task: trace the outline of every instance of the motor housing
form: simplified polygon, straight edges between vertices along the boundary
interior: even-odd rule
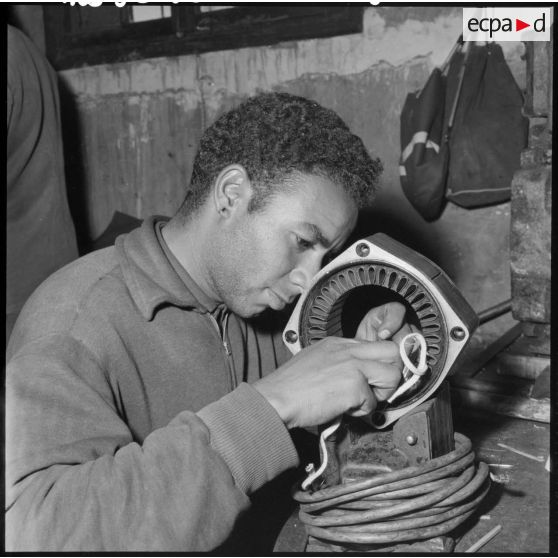
[[[386,427],[430,397],[455,366],[478,324],[477,315],[447,275],[432,261],[384,234],[380,233],[356,242],[324,267],[313,279],[310,286],[300,298],[283,333],[284,342],[293,354],[328,336],[353,337],[360,321],[369,310],[387,302],[398,301],[407,307],[406,319],[420,330],[426,341],[428,370],[416,387],[389,405],[379,406],[370,418],[372,425],[379,429]]]

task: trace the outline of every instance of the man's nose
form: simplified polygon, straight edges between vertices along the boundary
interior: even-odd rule
[[[290,272],[289,277],[290,283],[297,289],[296,295],[302,294],[309,286],[312,279],[319,270],[321,266],[321,259],[315,258],[313,259],[302,263]]]

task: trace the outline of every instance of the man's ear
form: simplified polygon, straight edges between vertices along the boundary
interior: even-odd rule
[[[224,168],[217,177],[214,184],[213,197],[214,207],[221,217],[227,217],[240,208],[246,207],[252,194],[252,190],[247,171],[241,164],[231,164]]]

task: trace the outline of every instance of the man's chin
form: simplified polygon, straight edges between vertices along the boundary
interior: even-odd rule
[[[247,306],[238,307],[238,308],[233,307],[229,307],[232,312],[240,317],[244,319],[249,319],[256,318],[260,316],[270,309],[267,305],[262,304],[258,304]]]
[[[240,314],[237,314],[241,317],[247,320],[254,320],[261,321],[262,319],[265,321],[267,316],[274,321],[278,315],[287,315],[285,309],[277,310],[269,306],[268,306]]]

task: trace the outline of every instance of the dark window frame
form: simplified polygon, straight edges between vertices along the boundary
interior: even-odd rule
[[[159,20],[130,23],[125,11],[122,15],[120,27],[111,29],[82,31],[73,28],[69,10],[74,8],[68,5],[44,5],[44,17],[47,54],[54,67],[59,70],[101,64],[117,63],[156,57],[195,54],[213,51],[270,45],[286,41],[328,37],[361,32],[364,6],[300,4],[246,4],[211,12],[201,12],[198,4],[172,5],[172,17]]]

